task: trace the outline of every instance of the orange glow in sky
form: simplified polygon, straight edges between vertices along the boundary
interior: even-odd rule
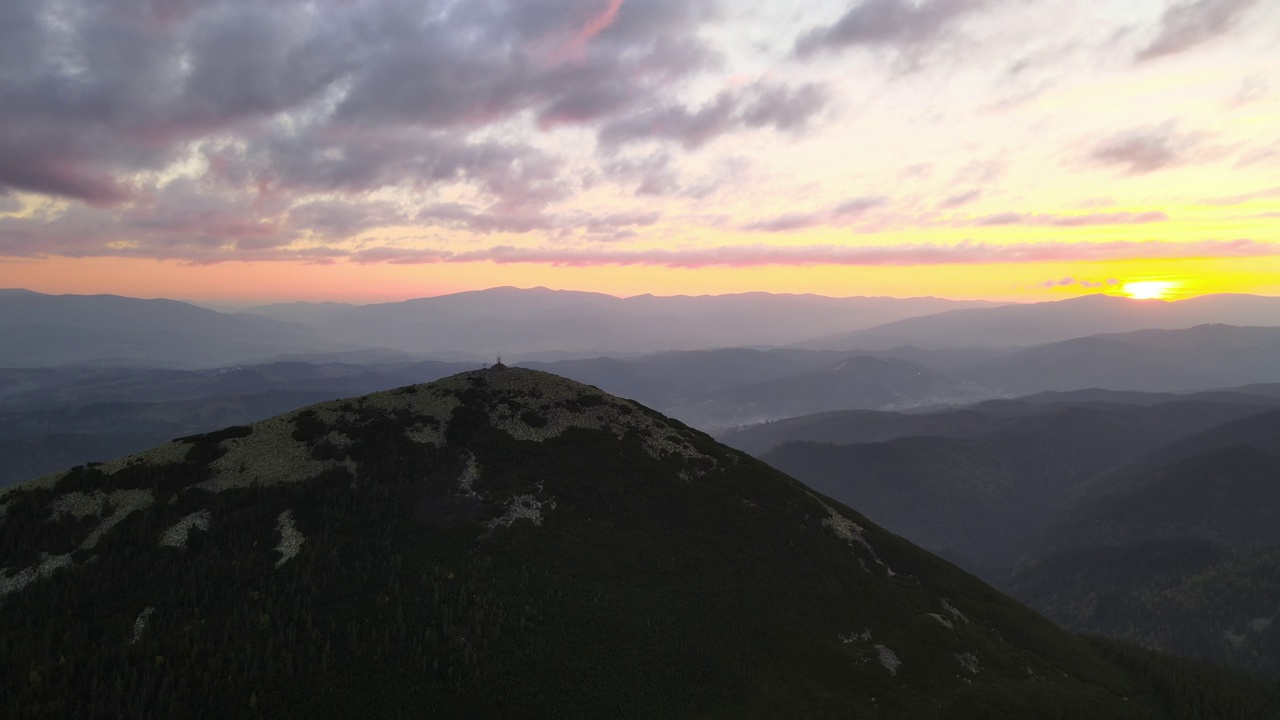
[[[1280,296],[1280,56],[1278,3],[1192,3],[1049,0],[1033,3],[959,3],[947,14],[908,1],[780,3],[652,3],[618,0],[549,0],[534,18],[517,0],[496,0],[493,12],[467,12],[467,3],[434,3],[409,23],[400,3],[268,4],[253,40],[281,50],[257,55],[193,42],[226,20],[199,3],[164,25],[116,14],[89,0],[71,0],[52,26],[37,2],[23,5],[33,58],[0,77],[0,97],[24,98],[0,107],[0,285],[54,293],[108,293],[238,304],[300,300],[389,301],[505,285],[587,290],[619,295],[772,292],[1034,301],[1098,292],[1167,300],[1223,291]],[[894,5],[893,28],[867,14]]]

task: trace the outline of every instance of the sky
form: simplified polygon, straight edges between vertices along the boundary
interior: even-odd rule
[[[1280,5],[1271,0],[816,0],[800,3],[682,0],[7,0],[0,5],[0,287],[231,302],[307,300],[385,301],[506,285],[669,295],[758,291],[1036,301],[1103,291],[1174,298],[1218,291],[1280,295]]]

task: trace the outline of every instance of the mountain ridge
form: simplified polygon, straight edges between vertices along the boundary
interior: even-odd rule
[[[348,400],[311,406],[258,423],[176,440],[144,453],[59,473],[0,491],[1,665],[25,670],[30,683],[0,688],[0,705],[35,717],[77,714],[169,714],[182,706],[206,713],[285,717],[408,716],[574,715],[773,717],[786,712],[821,717],[873,712],[926,717],[1172,717],[1172,708],[1148,682],[989,587],[777,472],[637,403],[537,371],[498,367]],[[64,626],[67,617],[93,617],[95,622]]]

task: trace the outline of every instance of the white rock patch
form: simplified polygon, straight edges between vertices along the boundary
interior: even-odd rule
[[[961,611],[951,605],[948,598],[942,598],[941,603],[944,609],[957,619],[967,624],[971,622],[969,618]]]
[[[305,537],[299,532],[294,523],[292,510],[290,509],[282,512],[278,517],[278,528],[281,535],[281,540],[275,550],[281,553],[282,557],[276,562],[275,567],[279,568],[299,553],[302,545],[305,541]]]
[[[896,676],[897,670],[902,664],[895,652],[883,645],[877,644],[875,648],[878,654],[878,658],[881,664],[890,672],[891,676]]]
[[[85,540],[80,544],[80,549],[92,549],[109,530],[134,511],[144,509],[154,503],[154,496],[151,490],[133,489],[105,492],[97,491],[90,493],[71,492],[60,496],[53,501],[50,506],[55,513],[67,513],[79,518],[102,516],[109,508],[111,512],[104,517]]]
[[[458,485],[463,494],[469,497],[480,497],[473,489],[474,483],[480,478],[480,469],[474,455],[468,452],[467,463],[458,481]]]
[[[252,434],[246,437],[224,440],[221,444],[227,451],[211,464],[213,478],[195,486],[214,492],[234,489],[247,488],[256,483],[267,485],[302,482],[318,476],[327,465],[312,458],[308,447],[293,438],[294,418],[292,414],[274,418],[255,424]]]
[[[977,657],[971,653],[966,652],[962,654],[956,654],[955,656],[965,670],[973,674],[979,673],[981,668]]]
[[[937,613],[929,613],[928,615],[934,619],[940,624],[944,626],[949,629],[954,629],[954,624],[950,621],[946,619],[941,615]]]
[[[895,573],[878,556],[863,534],[863,528],[837,512],[834,508],[819,500],[823,507],[827,510],[829,517],[822,520],[822,526],[831,528],[836,535],[851,543],[856,543],[869,551],[873,560],[878,566],[883,567],[890,578],[894,577]]]
[[[45,555],[38,565],[24,569],[11,577],[8,568],[0,569],[0,597],[22,589],[36,580],[46,578],[61,568],[74,566],[69,553],[60,555]]]
[[[109,530],[134,511],[149,507],[155,500],[150,490],[128,489],[106,493],[99,491],[91,493],[72,492],[60,496],[49,504],[54,517],[63,514],[70,514],[78,518],[99,517],[107,513],[78,547],[82,550],[92,549]],[[60,568],[75,566],[68,553],[57,555],[43,555],[40,564],[22,570],[11,576],[8,568],[0,569],[0,596],[22,589],[34,581],[46,578]]]
[[[135,620],[131,644],[135,644],[140,641],[147,628],[149,619],[155,611],[154,607],[148,606],[141,612]]]
[[[192,513],[184,517],[162,534],[160,542],[161,546],[182,548],[186,545],[189,534],[192,529],[196,529],[207,532],[210,525],[211,513],[206,509]]]
[[[865,629],[860,633],[851,633],[847,636],[840,635],[838,638],[843,644],[850,644],[858,641],[869,642],[873,639],[869,629]]]
[[[488,522],[489,533],[500,527],[508,527],[518,519],[527,519],[537,526],[542,526],[542,517],[543,503],[534,496],[525,494],[512,497],[505,514]],[[547,509],[555,509],[555,501],[550,501],[547,505]]]

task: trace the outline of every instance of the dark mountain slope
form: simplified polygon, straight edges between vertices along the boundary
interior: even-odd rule
[[[1017,413],[1004,401],[953,411],[915,415],[844,413],[774,423],[726,440],[756,449],[770,440],[788,436],[838,438],[924,432],[930,436],[900,437],[870,444],[783,443],[759,457],[827,495],[861,508],[872,520],[993,581],[1021,561],[1053,522],[1100,474],[1121,466],[1136,454],[1227,420],[1265,421],[1270,414],[1261,406],[1181,401],[1157,406],[1129,406],[1102,404],[1043,406],[1015,403]],[[1133,521],[1127,513],[1140,510],[1149,499],[1156,508],[1185,497],[1185,512],[1195,514],[1196,503],[1211,498],[1186,494],[1183,488],[1165,487],[1106,512],[1091,504],[1063,523],[1063,533],[1094,527],[1120,532]],[[1219,494],[1229,504],[1233,486],[1224,483]],[[1159,512],[1160,522],[1182,522]],[[1204,516],[1211,525],[1223,518]],[[1001,414],[987,415],[993,405]]]
[[[1139,456],[1113,476],[1102,481],[1103,486],[1122,484],[1130,477],[1138,476],[1162,466],[1170,465],[1211,451],[1238,446],[1250,447],[1272,454],[1280,454],[1280,408],[1247,415],[1231,421],[1218,424],[1202,431],[1170,442],[1164,446],[1152,449]]]
[[[1107,635],[1280,677],[1280,526],[1280,412],[1268,411],[1198,433],[1147,453],[1138,460],[1081,489],[1078,501],[1040,533],[1041,558],[1016,571],[1003,585],[1013,593],[1073,630]]]
[[[547,374],[500,368],[310,408],[255,424],[175,441],[142,454],[21,484],[0,496],[0,676],[26,680],[0,685],[0,705],[9,717],[133,716],[408,717],[624,717],[1173,717],[1169,698],[1078,640],[976,580],[770,468],[634,403]]]
[[[1118,484],[1093,492],[1074,505],[1048,534],[1052,547],[1068,547],[1098,544],[1123,544],[1150,538],[1191,536],[1218,540],[1233,546],[1268,544],[1280,544],[1280,456],[1245,444],[1214,449],[1136,474],[1126,475]]]
[[[797,478],[819,492],[847,503],[856,503],[868,518],[981,576],[997,577],[998,569],[1020,555],[1020,540],[1037,530],[1035,514],[1027,512],[1026,484],[1013,468],[973,441],[928,437],[907,437],[880,443],[845,445],[810,443],[786,443],[761,456],[763,460]]]
[[[1266,404],[1189,400],[1179,400],[1152,405],[1122,404],[1110,402],[1076,402],[1040,403],[1023,399],[986,401],[961,408],[911,414],[860,410],[816,414],[755,425],[723,435],[723,442],[758,455],[779,444],[793,440],[847,444],[885,441],[899,437],[928,436],[960,439],[991,440],[1016,453],[1026,454],[1037,448],[1056,448],[1062,462],[1082,465],[1083,472],[1099,472],[1191,434],[1211,429],[1223,423],[1257,415],[1269,410]]]
[[[1088,546],[1051,554],[1018,570],[1004,583],[1009,592],[1070,630],[1102,635],[1187,656],[1201,658],[1276,678],[1280,671],[1280,547],[1233,549],[1219,543],[1190,536],[1140,541],[1123,545]]]

